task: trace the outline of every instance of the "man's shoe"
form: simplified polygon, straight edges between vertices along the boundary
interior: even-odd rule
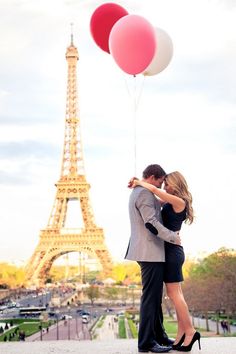
[[[163,353],[168,352],[173,348],[170,346],[162,346],[157,343],[155,345],[147,349],[140,349],[139,347],[139,352],[146,352],[159,353]]]
[[[173,344],[175,341],[175,339],[166,337],[164,337],[160,340],[158,340],[158,344],[159,342],[160,344],[165,346],[169,346],[173,345]]]

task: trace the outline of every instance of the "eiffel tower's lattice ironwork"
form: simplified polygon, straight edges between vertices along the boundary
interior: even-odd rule
[[[89,192],[90,186],[87,182],[84,167],[84,163],[78,105],[77,77],[76,72],[79,57],[77,48],[73,45],[73,35],[71,35],[71,43],[66,52],[66,58],[68,65],[67,99],[66,106],[64,145],[60,180],[56,183],[57,190],[55,199],[48,223],[46,228],[40,231],[40,237],[39,242],[33,254],[26,267],[26,276],[29,282],[33,284],[42,284],[46,279],[53,263],[59,256],[73,252],[85,253],[93,258],[97,258],[101,265],[105,273],[110,271],[112,264],[112,260],[108,250],[105,244],[104,234],[103,229],[98,227],[95,222],[92,208],[90,203]],[[69,202],[75,200],[79,202],[83,224],[83,227],[79,229],[65,228],[65,224]]]

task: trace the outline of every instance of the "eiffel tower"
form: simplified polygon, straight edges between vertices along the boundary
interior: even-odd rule
[[[84,163],[81,134],[80,129],[80,120],[78,112],[77,78],[76,76],[77,62],[79,58],[78,51],[73,42],[73,34],[71,34],[71,42],[66,52],[66,58],[68,65],[67,93],[64,144],[61,173],[60,179],[55,185],[57,189],[55,199],[48,223],[46,228],[40,231],[40,237],[39,242],[33,254],[26,267],[26,278],[30,284],[41,285],[46,281],[51,267],[54,261],[61,256],[73,252],[80,252],[97,259],[102,267],[104,272],[107,273],[111,270],[112,260],[108,250],[105,244],[103,229],[96,226],[93,211],[90,203],[89,194],[90,185],[87,182],[84,167]],[[77,201],[80,205],[83,227],[79,229],[71,228],[64,228],[68,210],[68,203],[71,201]]]

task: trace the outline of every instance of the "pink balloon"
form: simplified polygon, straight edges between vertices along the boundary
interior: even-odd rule
[[[90,31],[93,38],[96,44],[103,50],[110,53],[109,46],[108,44],[110,32],[114,24],[122,17],[128,15],[128,12],[121,6],[114,3],[105,3],[97,8],[94,12],[91,18],[90,23]]]
[[[146,67],[150,64],[155,53],[156,43],[155,31],[152,25],[144,18],[138,15],[128,15],[123,17],[116,22],[112,28],[109,39],[109,48],[112,56],[119,67],[127,73],[135,75],[144,71]]]

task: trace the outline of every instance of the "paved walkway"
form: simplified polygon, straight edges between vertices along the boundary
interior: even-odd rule
[[[194,317],[194,325],[199,328],[206,329],[206,319],[203,319]],[[209,330],[215,333],[217,332],[217,326],[216,321],[208,320]],[[231,334],[235,334],[236,332],[236,326],[232,326],[231,324],[230,328]],[[221,326],[219,322],[219,332],[220,334],[224,334],[223,329],[222,330]],[[236,350],[235,348],[235,352],[236,354]]]
[[[39,341],[33,342],[14,342],[0,343],[0,352],[3,354],[55,354],[128,354],[138,354],[137,345],[137,340],[119,339],[110,340],[104,341],[72,341],[74,340],[66,341],[53,341],[43,342]],[[216,337],[214,338],[205,338],[201,339],[202,351],[197,350],[199,345],[195,344],[190,354],[236,354],[236,337]],[[172,351],[169,353],[177,353],[176,351]]]
[[[116,339],[118,336],[118,327],[117,322],[114,321],[114,317],[116,316],[111,315],[107,315],[104,320],[103,325],[101,328],[96,328],[95,331],[96,336],[96,340],[103,340],[108,341]]]
[[[42,333],[38,332],[28,337],[26,337],[26,342],[40,341],[63,340],[89,340],[91,337],[89,330],[89,325],[85,324],[82,323],[82,319],[80,318],[78,319],[72,319],[65,321],[61,321],[54,325],[50,327],[48,333],[45,328]]]

